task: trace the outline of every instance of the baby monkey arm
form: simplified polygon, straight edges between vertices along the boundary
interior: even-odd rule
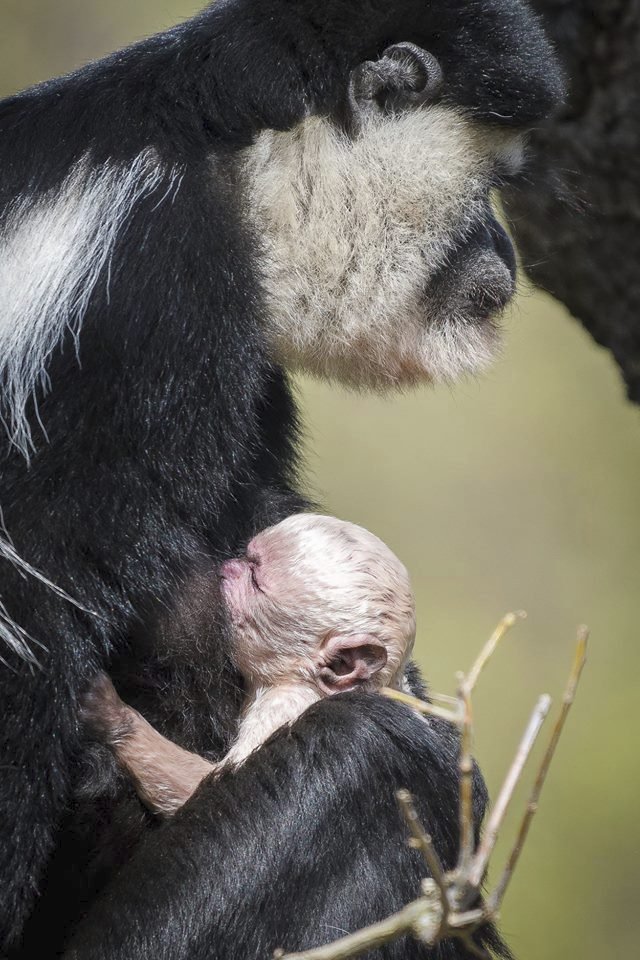
[[[219,762],[214,764],[180,747],[167,739],[146,721],[142,715],[122,701],[108,676],[102,673],[93,684],[83,702],[83,719],[93,736],[108,747],[133,784],[141,800],[153,813],[170,817],[187,801],[206,776],[239,766],[279,728],[296,720],[308,706],[320,699],[318,692],[304,684],[285,684],[255,691],[245,709],[238,736],[226,756]]]
[[[83,703],[83,719],[94,736],[111,749],[120,765],[131,779],[142,802],[154,813],[170,817],[188,800],[203,779],[219,767],[180,747],[164,737],[156,730],[136,711],[121,700],[110,679],[106,674],[101,674],[93,684]]]

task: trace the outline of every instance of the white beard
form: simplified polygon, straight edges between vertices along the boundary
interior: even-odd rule
[[[290,132],[265,131],[245,154],[249,212],[262,248],[261,261],[268,313],[267,335],[276,359],[286,365],[353,385],[386,389],[426,380],[449,380],[484,367],[494,358],[500,340],[493,322],[476,323],[439,301],[429,302],[429,282],[447,263],[457,243],[486,215],[488,191],[497,156],[505,160],[516,145],[513,134],[482,128],[451,108],[434,106],[393,117],[369,117],[357,139],[351,140],[326,118],[311,117]]]

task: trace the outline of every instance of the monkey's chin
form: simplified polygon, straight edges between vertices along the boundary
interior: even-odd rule
[[[451,294],[433,290],[398,319],[385,336],[324,341],[320,350],[289,351],[283,359],[287,367],[354,390],[382,394],[401,392],[423,385],[448,384],[482,374],[500,356],[502,344],[501,315],[513,296],[514,282],[507,268],[494,258],[487,257],[485,262],[470,266],[467,282],[461,277]]]
[[[438,383],[452,383],[465,378],[479,375],[495,362],[501,351],[501,326],[496,315],[488,316],[485,305],[472,312],[441,317],[418,329],[407,331],[390,345],[383,355],[369,344],[362,343],[353,352],[342,349],[332,354],[325,350],[322,356],[287,357],[284,364],[289,368],[359,392],[371,392],[383,395],[403,392],[422,385],[434,385]]]
[[[355,389],[387,393],[427,383],[451,382],[483,372],[499,356],[501,343],[500,316],[512,298],[515,288],[515,256],[508,236],[493,217],[485,215],[450,252],[445,264],[422,286],[419,282],[391,304],[388,298],[381,297],[375,309],[370,307],[365,313],[344,318],[335,313],[322,328],[313,328],[311,337],[305,337],[305,323],[301,324],[302,335],[292,342],[287,336],[277,337],[275,344],[277,354],[287,367],[299,369],[325,380],[334,381]]]

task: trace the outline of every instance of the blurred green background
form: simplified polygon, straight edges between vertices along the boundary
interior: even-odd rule
[[[514,630],[482,682],[476,701],[477,752],[494,796],[536,696],[544,691],[559,697],[570,661],[577,623],[587,622],[592,630],[589,665],[520,867],[504,906],[503,929],[520,960],[591,960],[639,955],[640,915],[636,905],[640,874],[638,698],[640,691],[640,415],[628,406],[613,362],[555,302],[524,287],[508,318],[504,357],[484,379],[383,401],[300,380],[298,389],[306,421],[309,484],[330,511],[373,529],[397,551],[413,573],[419,608],[418,658],[436,690],[452,692],[455,671],[468,665],[499,617],[509,609],[526,608],[529,620]],[[0,0],[0,93],[7,94],[172,23],[198,9],[197,3],[165,0]]]

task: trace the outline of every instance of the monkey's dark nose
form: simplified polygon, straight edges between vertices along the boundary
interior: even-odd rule
[[[490,241],[493,245],[498,255],[504,262],[508,268],[512,278],[515,282],[517,270],[516,256],[512,241],[506,231],[498,221],[492,217],[485,228]]]
[[[493,251],[506,266],[513,282],[517,274],[517,265],[515,251],[511,240],[507,232],[495,218],[491,212],[486,218],[481,221],[465,239],[461,250]]]

